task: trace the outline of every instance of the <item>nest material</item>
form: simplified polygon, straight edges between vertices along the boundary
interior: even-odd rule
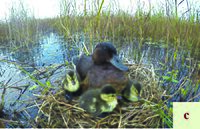
[[[140,82],[142,85],[141,97],[147,100],[145,101],[147,102],[126,103],[117,106],[117,107],[112,113],[107,116],[103,118],[96,117],[96,118],[86,112],[78,106],[77,99],[70,103],[65,100],[64,96],[64,92],[61,90],[54,94],[50,94],[45,96],[39,95],[38,98],[38,109],[39,107],[38,115],[35,120],[38,126],[42,127],[51,128],[57,127],[72,128],[96,128],[94,127],[103,128],[109,128],[113,127],[118,128],[126,128],[130,127],[135,128],[149,128],[164,127],[162,113],[159,112],[167,109],[165,104],[161,99],[163,94],[163,90],[159,87],[158,82],[158,78],[154,72],[153,66],[149,66],[129,64],[129,70],[130,68],[129,75],[130,79],[134,79]]]

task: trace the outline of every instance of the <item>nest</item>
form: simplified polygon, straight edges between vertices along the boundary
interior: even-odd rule
[[[73,100],[70,104],[64,97],[64,91],[60,90],[54,94],[42,95],[38,95],[38,100],[37,100],[39,111],[38,109],[38,114],[35,120],[38,127],[54,128],[55,127],[60,128],[58,127],[69,128],[131,128],[159,128],[166,127],[166,115],[171,116],[167,107],[161,98],[165,95],[163,91],[160,87],[158,83],[158,78],[155,73],[152,65],[141,65],[129,64],[128,66],[130,70],[129,73],[129,77],[138,81],[143,85],[142,90],[140,95],[145,101],[143,102],[125,103],[121,105],[118,105],[114,111],[104,118],[94,117],[86,112],[78,106],[77,99]]]

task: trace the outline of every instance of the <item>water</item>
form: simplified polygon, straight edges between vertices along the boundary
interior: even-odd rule
[[[29,72],[31,72],[35,69],[32,67],[36,67],[41,68],[41,66],[48,66],[52,64],[60,64],[65,62],[65,57],[69,56],[65,54],[67,49],[62,46],[63,44],[59,38],[57,38],[56,34],[50,33],[49,35],[45,36],[33,47],[28,50],[29,49],[23,48],[22,48],[16,51],[9,50],[8,48],[4,48],[2,47],[0,51],[1,58],[11,61],[16,62],[23,66]],[[17,68],[15,64],[4,62],[0,62],[0,82],[4,83],[4,84],[8,83],[7,85],[11,87],[14,87],[28,84],[29,83],[33,83],[28,77]],[[14,93],[10,92],[12,91],[7,91],[8,94],[11,94],[6,96],[6,102],[11,102],[10,100],[14,101],[13,100],[12,98],[18,98],[15,96],[19,95],[19,90],[13,90]]]
[[[46,66],[49,66],[57,64],[65,64],[66,61],[70,62],[72,57],[81,54],[79,50],[83,48],[83,41],[87,45],[85,37],[81,36],[72,42],[64,40],[64,38],[60,36],[55,33],[50,33],[45,35],[40,39],[32,46],[28,49],[24,46],[16,51],[11,50],[7,47],[1,46],[0,49],[0,59],[5,59],[11,61],[16,62],[22,66],[26,70],[31,73],[36,69],[34,68],[40,69]],[[177,51],[173,47],[169,47],[153,44],[149,44],[148,42],[141,46],[139,44],[137,41],[134,41],[128,45],[123,45],[119,50],[119,55],[121,59],[130,63],[139,63],[147,64],[151,63],[153,64],[157,74],[160,76],[160,80],[163,80],[161,76],[165,76],[169,75],[168,71],[178,70],[176,79],[180,80],[187,76],[190,71],[190,67],[192,66],[192,60],[186,60],[186,58],[190,58],[190,52],[181,49]],[[5,109],[10,112],[11,118],[13,110],[20,110],[28,106],[27,101],[34,98],[33,91],[27,90],[21,86],[28,85],[35,85],[35,82],[34,82],[22,72],[19,69],[15,64],[7,62],[0,62],[0,89],[1,87],[0,94],[1,95],[3,91],[3,87],[11,87],[6,89],[5,104]],[[179,88],[180,84],[175,83],[166,81],[161,85],[172,94]],[[65,74],[65,68],[61,67],[59,71],[53,76],[49,79],[53,83],[57,79]],[[194,94],[188,94],[186,98],[182,99],[181,95],[174,97],[169,101],[186,101]],[[32,116],[28,116],[30,119],[34,117],[37,111],[32,108],[26,111]],[[185,85],[189,87],[194,86],[193,82],[188,81]],[[177,54],[177,58],[178,59],[174,60],[175,52]],[[199,101],[200,98],[196,98],[195,101]],[[198,94],[200,92],[200,88],[197,91]],[[15,88],[21,88],[21,91]],[[45,78],[41,81],[45,82]],[[21,115],[20,118],[24,118]],[[31,125],[27,125],[28,128]],[[23,94],[19,97],[19,96],[20,94]],[[128,58],[128,60],[124,60]],[[194,91],[190,92],[193,93]],[[27,116],[27,114],[24,115]]]
[[[121,57],[130,57],[135,60],[129,63],[134,63],[139,64],[137,63],[148,64],[153,64],[156,74],[160,77],[159,80],[164,83],[160,84],[167,92],[167,93],[174,94],[180,87],[182,84],[183,89],[187,89],[189,91],[185,97],[181,92],[177,95],[170,99],[169,102],[178,102],[182,101],[187,102],[190,98],[194,97],[194,91],[196,95],[197,94],[200,93],[200,84],[196,82],[192,75],[196,75],[192,71],[193,67],[194,69],[194,64],[195,60],[191,56],[190,51],[185,50],[181,48],[176,49],[171,46],[168,47],[159,43],[155,44],[150,44],[147,42],[141,46],[136,42],[138,41],[134,41],[120,51]],[[163,76],[172,76],[172,75],[171,71],[175,71],[174,75],[174,79],[178,81],[177,83],[176,83],[169,81],[163,79]],[[200,99],[200,97],[196,97],[193,101],[198,102]],[[182,82],[187,78],[189,79],[184,83]],[[194,87],[196,87],[196,91],[195,92]]]

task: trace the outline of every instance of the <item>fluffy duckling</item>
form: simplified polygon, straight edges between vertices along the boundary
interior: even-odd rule
[[[99,116],[104,113],[107,113],[112,112],[117,105],[118,104],[117,99],[117,97],[115,89],[109,84],[106,85],[105,85],[100,89],[92,89],[87,91],[80,97],[79,102],[80,107],[84,109],[87,112],[93,115],[94,116]]]
[[[69,71],[66,75],[64,80],[62,82],[62,86],[65,91],[65,95],[66,99],[70,101],[72,100],[74,96],[80,96],[81,92],[81,89],[77,75],[74,71]]]
[[[129,81],[128,83],[122,91],[121,93],[122,97],[125,101],[134,102],[140,101],[138,100],[140,99],[139,96],[141,89],[141,84],[134,80],[134,81],[129,80]]]

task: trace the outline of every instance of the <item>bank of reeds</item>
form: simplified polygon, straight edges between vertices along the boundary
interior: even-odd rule
[[[4,20],[0,22],[0,42],[3,43],[1,44],[6,43],[7,46],[15,48],[27,46],[28,48],[36,43],[38,38],[48,31],[53,31],[53,29],[52,27],[55,22],[55,19],[50,18],[42,19],[36,19],[34,15],[30,9],[26,7],[24,3],[23,4],[20,0],[18,4],[14,4],[11,8],[10,6],[9,12],[7,16]]]
[[[112,9],[119,5],[117,4],[117,0],[110,4],[107,10],[103,10],[104,4],[104,0],[100,1],[100,0],[96,2],[84,1],[84,9],[82,13],[78,13],[79,8],[75,5],[77,5],[76,1],[61,1],[60,12],[59,17],[53,18],[39,19],[35,19],[33,14],[30,13],[28,9],[24,7],[23,3],[20,3],[19,7],[11,8],[9,18],[6,23],[0,25],[0,36],[2,41],[4,39],[9,40],[22,41],[27,40],[32,41],[32,36],[37,34],[41,31],[47,32],[50,30],[55,30],[67,38],[78,32],[82,32],[89,37],[91,44],[94,40],[103,41],[108,40],[119,43],[122,41],[127,41],[131,42],[135,38],[142,43],[147,40],[152,42],[162,40],[164,43],[179,47],[180,46],[185,46],[190,49],[200,47],[200,36],[199,38],[200,27],[198,13],[193,11],[194,13],[189,12],[190,15],[187,18],[179,17],[175,10],[171,9],[166,12],[165,9],[160,8],[160,10],[156,11],[150,8],[148,12],[142,10],[141,3],[138,3],[135,14],[131,14],[125,11],[123,11],[118,7],[118,9]],[[169,3],[172,5],[175,7],[174,3]],[[195,53],[199,54],[196,49]],[[86,8],[89,6],[90,10]]]
[[[200,20],[198,16],[199,15],[197,11],[193,13],[189,11],[189,15],[186,17],[179,17],[177,12],[178,4],[170,3],[171,10],[167,6],[168,10],[166,13],[165,8],[158,8],[161,10],[156,11],[151,8],[150,7],[149,11],[143,11],[139,2],[136,8],[136,13],[131,15],[129,12],[123,11],[119,8],[118,10],[112,8],[119,6],[116,1],[110,4],[110,8],[103,10],[102,8],[104,5],[104,0],[96,2],[88,2],[84,1],[84,12],[81,14],[77,14],[76,2],[71,1],[69,2],[63,2],[61,8],[61,14],[59,19],[59,23],[56,27],[62,35],[69,37],[76,32],[84,32],[84,34],[90,37],[90,43],[95,39],[102,41],[108,40],[119,43],[123,41],[127,41],[130,42],[137,38],[140,43],[142,43],[147,40],[153,42],[162,41],[166,44],[175,46],[177,48],[183,46],[188,49],[192,49],[196,56],[200,54],[197,49],[194,50],[193,48],[200,48],[200,40],[199,36],[200,28]],[[87,10],[86,7],[89,3],[92,10]],[[151,3],[149,3],[151,7]]]

